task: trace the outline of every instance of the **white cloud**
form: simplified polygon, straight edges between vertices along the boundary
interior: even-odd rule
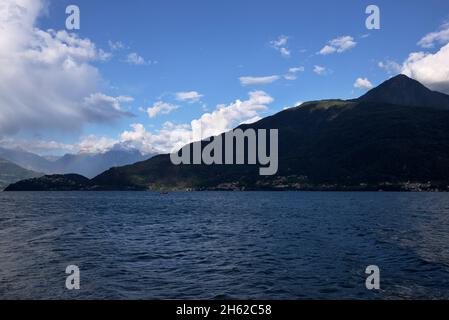
[[[55,154],[55,152],[60,153],[68,153],[77,152],[78,149],[72,144],[68,144],[62,143],[52,140],[47,140],[40,138],[30,140],[28,139],[15,138],[5,137],[0,137],[0,146],[4,148],[11,149],[20,149],[39,154]]]
[[[373,86],[371,82],[366,78],[359,78],[355,80],[354,86],[355,88],[364,89],[371,89]]]
[[[103,81],[97,69],[90,63],[98,60],[104,60],[107,56],[104,51],[98,50],[93,42],[88,39],[84,39],[65,31],[43,30],[36,27],[36,21],[43,8],[43,1],[35,0],[2,0],[0,7],[0,71],[0,134],[12,134],[22,131],[27,131],[37,133],[43,130],[78,130],[86,123],[109,121],[131,114],[122,111],[116,104],[95,104],[88,98],[102,91]]]
[[[402,66],[398,63],[392,60],[388,60],[384,61],[380,61],[378,64],[378,68],[379,67],[385,71],[389,74],[398,74],[401,72]]]
[[[305,70],[305,68],[301,66],[302,67],[293,67],[289,69],[289,73],[293,73],[304,72]]]
[[[286,80],[293,81],[297,79],[297,76],[295,74],[287,73],[289,74],[285,74],[284,77]]]
[[[150,118],[154,118],[155,117],[159,114],[168,114],[175,110],[179,108],[180,107],[166,102],[158,101],[151,107],[147,109],[147,112]]]
[[[121,42],[119,41],[113,42],[115,41],[108,41],[108,44],[111,50],[115,51],[125,49],[125,45]]]
[[[284,76],[285,79],[288,80],[292,81],[297,79],[297,73],[304,72],[305,68],[303,67],[293,67],[289,69],[287,74],[285,75]]]
[[[316,74],[321,75],[326,75],[327,73],[327,69],[324,67],[317,65],[315,65],[313,70]]]
[[[107,61],[111,59],[113,55],[112,54],[111,52],[107,52],[101,49],[99,49],[98,56],[99,54],[99,59],[102,61]]]
[[[191,130],[189,125],[176,125],[170,122],[167,122],[163,124],[162,128],[153,133],[146,130],[145,125],[138,123],[131,125],[132,130],[123,132],[120,136],[118,143],[120,145],[140,150],[143,154],[156,153],[170,153],[175,145],[179,148],[192,141],[191,138]]]
[[[164,153],[169,153],[191,142],[217,135],[230,130],[239,125],[245,123],[252,123],[261,119],[261,112],[267,110],[269,104],[273,102],[273,98],[262,91],[253,91],[249,93],[249,98],[243,101],[237,100],[227,105],[218,105],[214,111],[208,113],[204,113],[200,118],[192,120],[190,124],[175,124],[171,122],[165,122],[160,129],[151,132],[147,130],[143,124],[139,123],[132,124],[130,130],[125,130],[115,139],[93,135],[89,135],[81,138],[80,141],[74,144],[60,144],[53,141],[39,141],[34,149],[30,145],[30,141],[22,141],[20,144],[18,140],[8,141],[0,138],[0,145],[15,146],[26,146],[27,150],[35,151],[39,153],[55,150],[74,153],[78,152],[87,153],[102,153],[117,147],[129,149],[137,149],[145,154]]]
[[[228,105],[218,105],[214,111],[209,113],[205,113],[198,119],[192,120],[190,124],[175,124],[171,122],[165,122],[161,129],[154,132],[147,131],[144,125],[139,123],[131,125],[131,130],[124,131],[117,140],[113,142],[104,139],[99,144],[89,143],[93,146],[104,145],[119,145],[138,149],[144,153],[166,153],[174,151],[191,142],[217,135],[230,130],[240,124],[247,123],[251,123],[261,119],[260,112],[267,109],[267,105],[273,102],[273,98],[262,91],[253,91],[249,93],[249,98],[243,101],[238,100]]]
[[[447,22],[441,26],[439,31],[433,32],[430,33],[423,37],[418,43],[418,45],[424,48],[432,48],[437,44],[447,44],[449,41],[449,22]]]
[[[247,120],[242,121],[239,125],[248,124],[252,124],[262,119],[262,117],[260,116],[256,116]]]
[[[277,39],[270,42],[271,47],[280,52],[283,57],[290,57],[291,53],[289,49],[288,48],[288,43],[289,37],[285,36],[286,35],[282,35],[277,38]]]
[[[334,47],[327,45],[321,49],[319,53],[319,54],[323,55],[327,55],[335,52],[337,50]]]
[[[244,77],[240,77],[239,79],[242,86],[256,85],[260,85],[269,84],[274,82],[280,79],[281,78],[277,75],[271,75],[273,76],[256,77],[248,76]]]
[[[422,83],[431,89],[449,94],[449,21],[441,26],[439,31],[429,33],[418,42],[419,45],[425,48],[431,48],[438,44],[443,44],[443,46],[437,51],[433,53],[427,52],[412,52],[404,62],[402,66],[401,73],[402,73]]]
[[[132,65],[146,65],[151,64],[151,61],[147,61],[137,53],[134,52],[127,55],[126,62]]]
[[[357,43],[355,42],[353,37],[349,36],[342,36],[329,41],[327,45],[322,48],[319,52],[319,54],[324,55],[326,55],[334,53],[342,53],[356,46]]]
[[[286,107],[284,107],[283,110],[286,110],[297,107],[303,104],[305,102],[301,101],[299,101],[295,102],[293,105]]]
[[[217,106],[216,110],[210,113],[206,113],[201,116],[201,118],[192,121],[191,125],[193,130],[202,129],[202,138],[204,138],[220,134],[231,129],[235,126],[259,115],[259,112],[267,109],[267,105],[273,102],[273,98],[263,91],[253,91],[249,93],[249,99],[244,101],[238,100],[228,105],[221,105]]]
[[[282,47],[284,48],[280,48],[279,50],[282,56],[285,57],[289,57],[291,54],[290,50],[286,48]]]
[[[175,94],[176,100],[181,101],[186,101],[190,103],[192,103],[200,101],[203,96],[204,95],[200,94],[196,91],[190,91],[188,92],[179,92]]]
[[[112,149],[117,143],[117,141],[113,139],[105,137],[98,137],[94,135],[88,135],[90,136],[83,137],[80,141],[75,147],[79,153],[103,153]]]
[[[432,89],[449,94],[449,44],[447,44],[435,53],[417,52],[411,53],[404,63],[402,69],[402,73],[412,78],[417,80]]]

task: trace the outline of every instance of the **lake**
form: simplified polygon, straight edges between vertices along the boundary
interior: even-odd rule
[[[202,192],[161,194],[146,192],[80,192],[4,193],[0,194],[0,299],[305,299],[372,299],[449,298],[449,193],[253,192]],[[68,291],[65,286],[67,265],[79,266],[81,290]],[[380,269],[381,290],[367,290],[365,268],[376,264]]]

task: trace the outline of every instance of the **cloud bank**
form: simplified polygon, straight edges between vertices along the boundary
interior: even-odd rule
[[[192,120],[190,124],[175,124],[171,122],[165,122],[160,129],[153,132],[148,131],[142,123],[136,123],[131,125],[131,129],[121,133],[118,139],[112,140],[105,137],[101,137],[89,136],[83,139],[78,145],[78,149],[82,148],[84,152],[103,152],[108,150],[115,146],[119,146],[123,148],[135,148],[146,154],[155,153],[167,153],[172,152],[191,142],[217,135],[230,130],[242,123],[250,123],[261,119],[260,112],[268,109],[268,105],[274,101],[273,98],[263,91],[251,91],[247,100],[237,100],[227,105],[218,105],[214,111],[203,114],[200,118]]]
[[[440,27],[439,31],[430,33],[423,37],[419,42],[422,47],[429,48],[433,47],[437,44],[444,44],[441,48],[434,53],[421,51],[411,53],[402,65],[401,73],[406,75],[419,81],[430,88],[444,93],[449,94],[449,24],[447,23]]]
[[[42,0],[2,0],[0,5],[0,135],[13,134],[23,131],[39,132],[53,129],[67,131],[79,130],[84,124],[109,122],[132,115],[122,109],[122,103],[130,102],[130,97],[110,97],[102,93],[103,82],[98,70],[92,63],[108,59],[108,54],[97,48],[93,42],[88,39],[83,39],[66,31],[42,30],[36,27],[36,21],[45,6]]]

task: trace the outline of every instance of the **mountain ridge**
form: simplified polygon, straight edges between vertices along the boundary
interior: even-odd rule
[[[214,165],[176,166],[171,163],[169,155],[159,155],[145,161],[121,167],[111,168],[90,180],[81,190],[294,190],[442,190],[448,191],[449,180],[449,96],[430,90],[406,76],[400,75],[388,80],[359,98],[350,100],[326,100],[307,102],[296,107],[285,110],[254,123],[238,126],[243,129],[279,129],[279,172],[274,176],[262,177],[258,175],[258,167],[249,165]],[[25,190],[26,184],[9,186],[7,190]]]
[[[4,159],[0,158],[0,190],[2,190],[10,184],[26,179],[31,178],[35,178],[43,175],[43,174],[31,171],[23,168],[11,162]]]
[[[38,172],[42,172],[46,174],[77,174],[92,178],[108,169],[112,167],[121,166],[145,160],[153,156],[152,154],[144,155],[136,149],[129,149],[125,150],[119,149],[112,149],[102,153],[90,153],[66,154],[60,157],[44,157],[19,149],[11,149],[0,147],[0,157],[28,170]]]
[[[410,78],[405,75],[400,74],[386,81],[379,86],[369,91],[357,99],[356,100],[360,102],[372,102],[419,107],[428,107],[449,110],[449,96],[443,93],[432,91],[416,80]]]

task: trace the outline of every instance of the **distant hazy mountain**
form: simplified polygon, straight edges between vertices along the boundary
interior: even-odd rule
[[[117,166],[122,166],[149,159],[153,155],[142,155],[137,149],[123,149],[111,150],[104,153],[92,154],[67,154],[62,157],[42,157],[38,155],[18,149],[8,149],[0,147],[0,157],[29,170],[51,174],[67,174],[71,173],[78,174],[91,178],[110,168]]]
[[[55,173],[52,169],[52,165],[54,164],[50,161],[33,153],[18,149],[9,149],[0,147],[0,157],[24,168],[30,170],[47,173]]]
[[[0,191],[10,184],[21,180],[26,179],[42,176],[43,174],[38,173],[25,169],[10,162],[6,160],[0,158]]]
[[[171,163],[169,155],[160,155],[138,163],[108,170],[83,185],[81,189],[100,190],[197,189],[220,190],[377,190],[449,190],[449,96],[429,90],[418,82],[401,75],[387,81],[358,99],[350,100],[328,100],[308,102],[248,125],[241,125],[241,129],[279,129],[279,172],[274,176],[263,177],[259,175],[259,166],[249,165],[184,165],[176,166]],[[10,186],[9,190],[27,190],[30,186],[25,183]]]
[[[74,173],[82,175],[86,177],[91,178],[110,168],[126,165],[149,159],[151,155],[143,156],[138,150],[132,149],[134,150],[112,150],[104,153],[96,154],[79,154],[75,155],[71,154],[66,155],[53,162],[53,172],[64,174],[65,173]]]

